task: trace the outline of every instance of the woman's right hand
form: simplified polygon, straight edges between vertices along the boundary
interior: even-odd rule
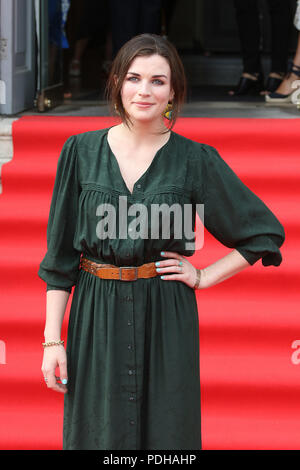
[[[53,346],[45,347],[44,350],[43,361],[41,369],[44,377],[48,381],[44,383],[46,383],[47,387],[55,391],[63,393],[67,393],[67,389],[66,385],[61,384],[57,382],[55,375],[55,371],[58,366],[59,368],[61,381],[68,379],[67,372],[67,357],[65,349],[63,345],[55,345]]]

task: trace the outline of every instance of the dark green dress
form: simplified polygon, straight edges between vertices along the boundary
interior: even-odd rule
[[[195,221],[196,204],[204,204],[204,225],[225,247],[236,248],[251,265],[261,258],[263,265],[280,265],[282,258],[279,249],[284,240],[284,229],[275,216],[258,197],[249,190],[224,161],[213,147],[190,140],[172,131],[168,142],[158,151],[149,167],[136,183],[131,194],[122,178],[117,160],[107,143],[107,128],[71,136],[66,140],[59,158],[47,229],[47,252],[40,265],[38,274],[47,284],[47,289],[61,289],[70,292],[75,285],[68,328],[67,349],[69,383],[64,405],[63,449],[101,449],[112,450],[159,449],[192,450],[201,449],[201,426],[198,315],[195,291],[181,281],[163,281],[160,276],[135,281],[105,280],[79,269],[80,253],[94,261],[122,266],[136,266],[162,259],[161,250],[176,252],[189,257],[195,252],[186,248],[186,238],[174,238],[174,220],[170,219],[170,238],[166,239],[160,232],[159,239],[120,237],[99,238],[95,227],[103,217],[97,214],[97,207],[107,202],[115,207],[118,221],[119,196],[127,196],[127,210],[135,203],[142,203],[150,209],[150,204],[193,204],[193,225]],[[136,216],[127,215],[128,223]]]

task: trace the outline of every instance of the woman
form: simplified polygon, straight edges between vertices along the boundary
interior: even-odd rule
[[[172,131],[186,92],[184,69],[176,50],[170,42],[158,35],[143,34],[133,38],[122,47],[114,60],[107,85],[107,96],[120,117],[120,124],[112,127],[71,136],[64,145],[59,159],[47,230],[48,250],[40,265],[39,275],[47,284],[47,308],[43,365],[42,370],[48,387],[64,393],[64,416],[63,449],[130,449],[201,449],[201,427],[198,318],[195,289],[205,289],[230,277],[261,259],[264,265],[279,265],[282,259],[279,249],[284,240],[284,228],[262,201],[245,186],[213,147],[190,140]],[[174,235],[183,221],[184,204],[192,208],[191,222],[194,228],[197,204],[204,204],[204,225],[223,244],[234,249],[228,255],[199,271],[186,259],[195,252],[188,243],[193,237]],[[59,342],[61,325],[68,297],[75,285],[69,319],[67,352]],[[181,218],[175,220],[166,211],[173,206],[182,209]],[[55,366],[60,368],[60,380],[68,380],[67,387],[56,380]],[[162,218],[154,218],[157,206],[165,208]],[[166,127],[164,117],[170,118],[170,128]],[[170,229],[170,234],[161,233],[162,229]],[[135,209],[138,221],[133,220]],[[110,218],[100,219],[108,213]]]

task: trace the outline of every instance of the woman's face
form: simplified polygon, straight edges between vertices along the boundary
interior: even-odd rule
[[[171,87],[171,71],[167,60],[161,56],[157,54],[149,56],[136,57],[131,64],[125,77],[121,91],[121,95],[123,106],[125,110],[133,121],[157,121],[159,122],[163,120],[162,116],[169,101],[173,99],[174,93]],[[144,105],[138,103],[148,103]]]

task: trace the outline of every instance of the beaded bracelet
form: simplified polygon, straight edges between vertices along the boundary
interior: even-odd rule
[[[200,283],[201,275],[201,270],[196,268],[197,277],[196,278],[196,282],[194,286],[195,291],[197,289],[198,289]]]
[[[60,340],[58,341],[53,341],[42,343],[42,345],[44,348],[48,346],[58,345],[62,344],[62,345],[64,344],[64,340]]]

